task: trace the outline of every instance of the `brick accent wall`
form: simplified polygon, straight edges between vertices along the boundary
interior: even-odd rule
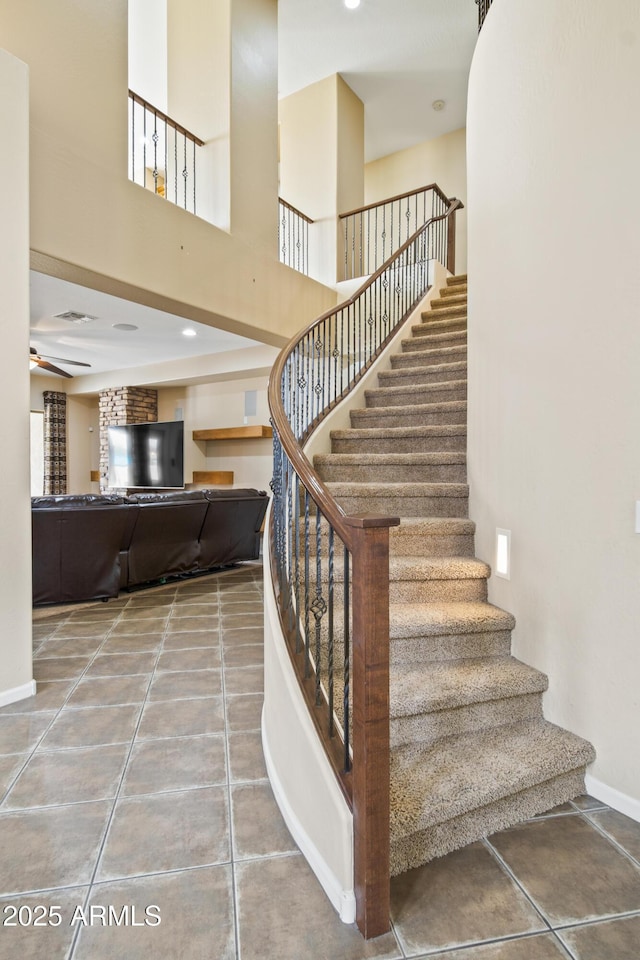
[[[147,422],[155,422],[158,418],[158,399],[157,390],[138,387],[119,387],[105,390],[100,393],[99,400],[100,460],[100,491],[103,493],[108,491],[125,493],[127,491],[116,491],[108,487],[108,445],[107,426],[114,425]]]

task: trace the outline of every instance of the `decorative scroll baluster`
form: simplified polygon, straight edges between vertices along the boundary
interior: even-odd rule
[[[203,146],[204,142],[134,92],[129,90],[130,121],[129,166],[131,180],[192,213],[196,214],[197,188],[196,172],[197,168],[197,147]],[[178,190],[178,158],[179,140],[183,159],[182,175],[183,187]],[[152,131],[149,139],[147,131]],[[173,180],[173,190],[169,189]],[[189,193],[189,180],[192,188]]]
[[[311,219],[281,198],[279,198],[278,239],[279,258],[280,262],[308,276],[309,264],[308,250],[309,246],[309,225],[313,223]]]
[[[350,682],[351,678],[350,669],[350,590],[349,567],[349,552],[345,546],[343,558],[344,568],[343,576],[344,596],[343,604],[344,608],[343,626],[344,634],[343,679],[343,710],[344,754],[344,769],[346,773],[351,770],[350,715]]]
[[[483,25],[485,19],[490,8],[492,4],[492,0],[474,0],[478,6],[478,13],[479,17],[478,30],[480,31]]]

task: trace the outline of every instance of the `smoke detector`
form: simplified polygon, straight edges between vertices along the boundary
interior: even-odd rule
[[[432,109],[437,112],[442,111],[445,107],[445,101],[441,99],[435,99],[432,104]]]

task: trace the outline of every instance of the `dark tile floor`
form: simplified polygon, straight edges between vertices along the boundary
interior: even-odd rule
[[[446,960],[632,960],[640,959],[640,825],[587,797],[399,877],[392,884],[392,933],[365,944],[355,928],[341,924],[284,826],[266,778],[260,738],[262,695],[262,576],[256,564],[95,604],[36,611],[34,618],[36,697],[0,710],[0,960],[371,960],[430,957]]]

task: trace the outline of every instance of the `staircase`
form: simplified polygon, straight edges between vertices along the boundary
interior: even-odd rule
[[[402,517],[400,526],[391,529],[390,592],[391,871],[393,876],[583,793],[585,765],[594,759],[594,749],[585,741],[543,720],[541,695],[547,687],[547,676],[510,656],[513,616],[487,602],[488,565],[474,557],[474,525],[468,518],[468,487],[466,481],[466,276],[451,277],[391,360],[391,369],[379,374],[379,388],[366,391],[366,408],[351,410],[352,429],[331,432],[332,453],[314,457],[315,468],[347,514],[366,512]]]

